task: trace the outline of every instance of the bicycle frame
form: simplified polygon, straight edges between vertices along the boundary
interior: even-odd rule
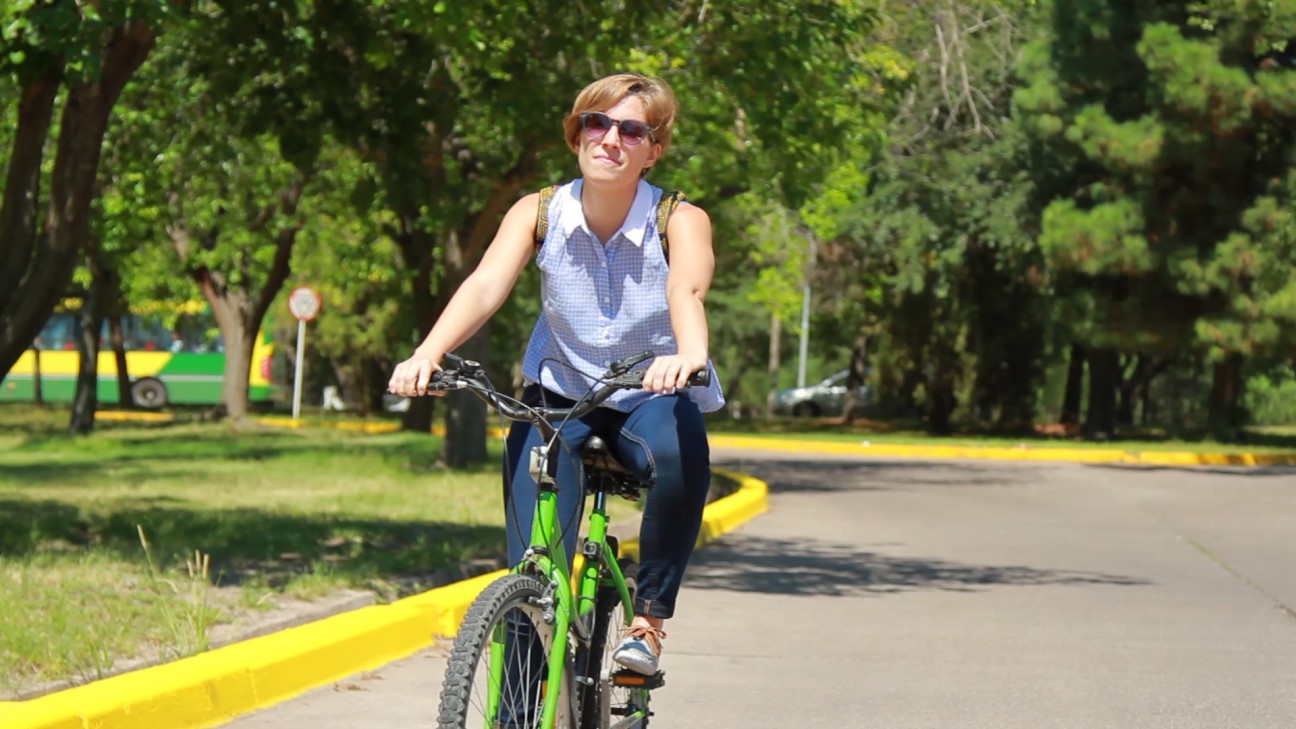
[[[610,574],[608,582],[616,587],[625,609],[627,625],[633,614],[633,605],[625,579],[607,540],[608,516],[606,510],[606,493],[597,493],[588,521],[589,526],[578,583],[574,587],[563,540],[557,505],[557,490],[550,475],[537,479],[539,487],[529,547],[522,559],[511,571],[540,576],[552,592],[553,605],[546,606],[546,620],[551,610],[554,622],[554,641],[549,650],[550,659],[540,726],[549,729],[553,727],[560,701],[575,698],[560,696],[563,674],[568,668],[566,660],[552,660],[567,655],[569,629],[575,621],[579,638],[588,645],[602,572],[605,568]],[[487,707],[492,716],[498,712],[499,688],[502,684],[504,641],[493,641],[492,646],[492,672]]]
[[[548,650],[549,668],[542,691],[541,728],[553,729],[561,700],[570,702],[578,715],[577,692],[562,696],[563,675],[569,670],[569,634],[574,632],[581,647],[588,649],[592,643],[600,585],[614,585],[624,610],[625,625],[630,626],[634,612],[628,585],[608,540],[607,491],[597,490],[575,585],[566,552],[557,508],[556,460],[549,458],[549,445],[539,445],[529,453],[529,470],[538,488],[528,550],[511,572],[535,577],[545,584],[545,592],[538,602],[543,621],[552,625],[554,638]],[[642,388],[645,371],[631,368],[655,356],[650,351],[609,364],[609,371],[599,380],[602,386],[571,408],[535,408],[499,395],[479,364],[446,353],[445,360],[455,369],[436,372],[428,387],[441,390],[469,389],[508,418],[530,422],[539,429],[544,444],[554,444],[557,430],[551,423],[594,410],[617,390]],[[505,677],[503,663],[508,637],[496,634],[490,638],[491,670],[486,700],[488,716],[498,716]],[[644,703],[615,726],[639,726],[648,716],[646,701],[647,682],[632,684],[620,679],[613,684],[643,693]],[[690,375],[689,386],[705,386],[711,378],[708,369]],[[571,676],[587,687],[603,676]]]

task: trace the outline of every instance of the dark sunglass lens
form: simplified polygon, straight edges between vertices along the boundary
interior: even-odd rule
[[[633,120],[625,120],[620,123],[619,134],[628,141],[639,142],[646,138],[650,132],[650,128],[645,124],[641,122]]]
[[[606,114],[588,112],[581,114],[581,120],[582,126],[585,130],[596,133],[604,133],[610,129],[612,121]]]

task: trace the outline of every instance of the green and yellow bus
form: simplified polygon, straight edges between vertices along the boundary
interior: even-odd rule
[[[203,305],[191,304],[163,314],[133,313],[123,318],[122,327],[127,371],[133,398],[138,406],[155,409],[173,405],[215,405],[221,402],[226,358],[219,334]],[[33,347],[23,354],[0,384],[0,401],[36,401],[36,371],[40,372],[40,394],[43,402],[71,402],[74,398],[80,358],[76,348],[79,331],[78,302],[66,302],[48,319]],[[267,337],[260,335],[255,346],[249,380],[249,400],[254,403],[272,400],[271,374],[274,349]],[[120,403],[117,366],[105,323],[98,363],[98,401],[102,404]],[[169,328],[163,321],[175,322]]]

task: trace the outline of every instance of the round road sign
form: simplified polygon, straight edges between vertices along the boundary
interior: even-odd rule
[[[310,286],[299,286],[290,293],[288,300],[288,307],[291,313],[297,320],[308,322],[317,317],[322,307],[322,299],[319,293]]]

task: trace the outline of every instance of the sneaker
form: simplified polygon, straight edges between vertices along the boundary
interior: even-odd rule
[[[637,673],[650,676],[657,673],[659,657],[662,651],[661,641],[667,637],[663,630],[643,625],[633,625],[628,630],[625,636],[615,649],[612,655],[613,660],[620,665]]]

